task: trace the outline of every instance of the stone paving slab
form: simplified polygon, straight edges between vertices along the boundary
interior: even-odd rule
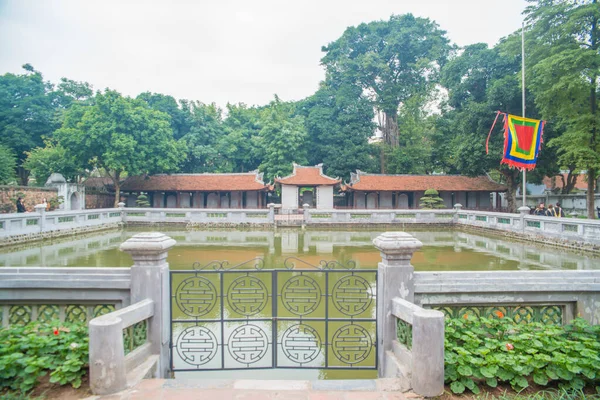
[[[209,380],[175,379],[170,380],[160,379],[147,379],[130,389],[113,395],[89,397],[85,400],[211,400],[227,399],[240,400],[414,400],[423,398],[412,393],[402,393],[394,390],[398,385],[394,384],[393,379],[371,380],[292,381],[272,380],[229,380],[213,379]]]

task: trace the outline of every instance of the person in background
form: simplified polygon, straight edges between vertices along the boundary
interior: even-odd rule
[[[558,217],[564,217],[564,212],[562,208],[560,203],[558,202],[557,202],[555,207],[554,208],[555,212],[555,216]]]
[[[42,200],[41,204],[45,205],[45,208],[47,212],[49,209],[49,205],[46,198],[42,198]]]
[[[534,215],[540,216],[544,216],[546,215],[546,211],[544,203],[540,203],[536,209],[534,213]]]
[[[26,209],[24,205],[23,200],[21,197],[18,197],[16,204],[18,214],[19,213],[25,213],[26,211]]]
[[[547,209],[545,215],[548,216],[552,217],[555,216],[555,212],[554,208],[552,204],[550,204]]]

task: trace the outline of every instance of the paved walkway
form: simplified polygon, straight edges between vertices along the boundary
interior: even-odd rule
[[[392,379],[364,380],[352,380],[294,381],[260,380],[189,380],[175,379],[171,380],[157,379],[146,379],[133,388],[117,394],[106,396],[92,396],[86,400],[194,400],[198,399],[207,400],[233,399],[240,400],[402,400],[423,399],[412,393],[401,393],[398,380]]]

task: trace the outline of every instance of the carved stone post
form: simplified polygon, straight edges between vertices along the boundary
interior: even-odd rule
[[[414,302],[414,268],[410,263],[414,252],[422,247],[422,243],[406,232],[386,232],[374,239],[373,244],[381,252],[382,260],[378,265],[377,290],[377,312],[378,344],[378,377],[386,377],[384,357],[386,352],[392,350],[392,343],[396,336],[396,319],[392,314],[392,298],[399,297],[410,302]]]
[[[463,205],[459,203],[455,203],[457,204],[454,204],[455,214],[454,212],[453,221],[455,223],[457,223],[459,219],[459,214],[463,206]]]
[[[124,210],[125,206],[125,203],[123,202],[119,202],[118,205],[119,211],[120,209],[121,217],[121,222],[124,223],[126,222],[126,214]]]
[[[149,320],[148,329],[148,340],[151,344],[152,354],[160,354],[159,369],[160,378],[166,378],[170,368],[169,361],[169,326],[171,318],[170,313],[170,291],[169,266],[166,261],[168,250],[175,245],[176,241],[162,233],[152,232],[137,234],[122,244],[120,250],[132,255],[134,264],[131,268],[131,304],[147,299],[152,299],[155,305],[154,316]]]
[[[45,227],[46,223],[46,204],[38,204],[34,206],[35,212],[40,214],[40,219],[39,226],[40,232],[44,232]]]
[[[530,208],[526,206],[523,206],[518,208],[520,215],[521,231],[523,232],[525,231],[526,223],[525,218],[530,212]]]

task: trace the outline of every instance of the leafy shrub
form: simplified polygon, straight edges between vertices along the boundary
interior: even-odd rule
[[[148,196],[142,192],[137,197],[136,202],[136,206],[145,208],[150,207],[150,203],[148,200]]]
[[[88,331],[86,325],[59,322],[48,324],[35,321],[25,325],[14,325],[0,330],[0,392],[7,390],[11,391],[28,392],[37,384],[39,378],[50,373],[50,382],[63,385],[70,384],[77,389],[81,385],[81,378],[87,373],[88,355]]]
[[[443,199],[439,197],[438,191],[434,189],[427,189],[424,193],[423,197],[421,197],[419,201],[420,203],[420,207],[424,209],[436,209],[445,208]]]
[[[497,311],[499,319],[469,317],[465,319],[451,319],[446,321],[445,342],[445,380],[454,393],[463,393],[467,388],[475,394],[479,393],[481,384],[494,388],[501,382],[508,382],[516,392],[529,386],[531,381],[543,387],[552,382],[558,383],[559,388],[567,390],[579,390],[590,384],[598,384],[600,380],[600,326],[590,326],[584,319],[575,319],[572,324],[564,326],[535,323],[520,325],[503,316],[501,312]]]

